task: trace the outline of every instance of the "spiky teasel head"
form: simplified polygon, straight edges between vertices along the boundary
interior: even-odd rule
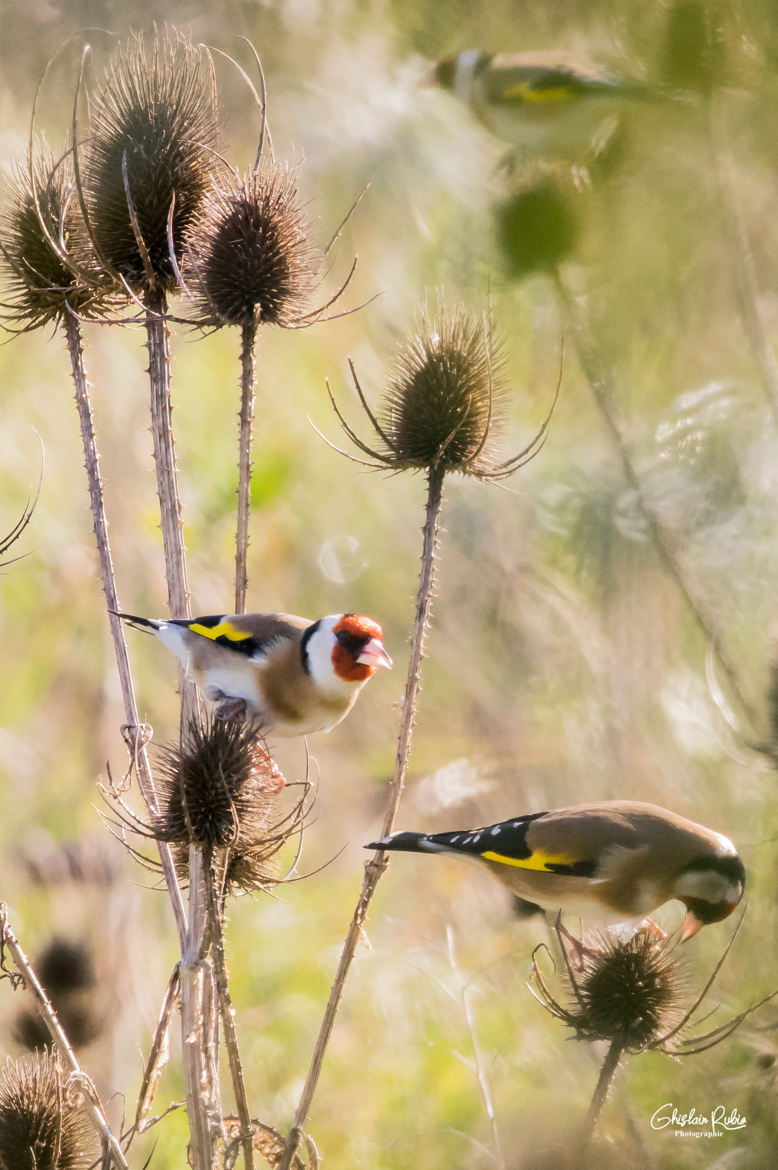
[[[40,142],[34,149],[31,161],[17,162],[8,184],[4,211],[0,220],[0,254],[8,285],[7,318],[15,329],[23,331],[62,321],[69,309],[80,315],[93,316],[106,308],[108,290],[89,251],[74,189],[72,163],[68,152],[57,159],[48,146]]]
[[[685,982],[683,971],[676,957],[658,940],[655,930],[642,929],[624,942],[608,935],[597,938],[584,954],[582,971],[577,977],[576,1005],[581,1013],[579,1032],[592,1039],[618,1040],[625,1049],[643,1049],[671,1031],[682,1015],[682,998]]]
[[[100,1160],[93,1130],[80,1107],[73,1103],[64,1083],[65,1079],[53,1057],[45,1054],[18,1060],[9,1060],[0,1078],[0,1170],[85,1170]]]
[[[668,1037],[676,1035],[677,1026],[683,1017],[683,995],[686,985],[685,973],[675,954],[658,935],[654,927],[646,926],[626,940],[597,934],[586,937],[577,966],[568,961],[566,982],[570,1005],[564,1007],[552,995],[537,966],[533,964],[533,987],[546,1007],[584,1039],[614,1042],[625,1051],[661,1046]]]
[[[287,327],[304,318],[304,306],[316,283],[318,259],[309,237],[309,227],[299,194],[296,169],[269,163],[245,176],[227,175],[213,180],[193,225],[182,266],[184,284],[196,303],[199,323],[205,326],[272,324]]]
[[[152,834],[156,839],[178,845],[193,844],[216,848],[257,841],[267,827],[275,782],[272,763],[252,723],[238,723],[210,717],[191,724],[179,743],[162,749],[156,774],[160,810],[153,823]]]
[[[143,295],[173,291],[177,283],[168,237],[169,215],[173,250],[180,259],[184,238],[199,207],[213,171],[218,134],[215,96],[202,51],[181,34],[164,34],[155,29],[148,46],[140,36],[133,36],[120,46],[107,67],[103,84],[91,98],[89,133],[81,158],[80,174],[89,230],[99,259],[112,274],[119,274],[136,293]]]
[[[455,472],[484,480],[498,480],[511,474],[536,454],[544,439],[550,415],[525,449],[507,460],[499,460],[496,440],[505,423],[501,360],[495,350],[492,325],[488,317],[475,315],[460,304],[448,309],[439,297],[433,309],[424,306],[417,315],[416,325],[398,354],[382,401],[375,415],[367,404],[352,363],[351,371],[357,393],[379,442],[374,449],[360,439],[344,418],[330,392],[331,401],[346,434],[369,459],[368,466],[393,470],[423,470],[436,477]]]

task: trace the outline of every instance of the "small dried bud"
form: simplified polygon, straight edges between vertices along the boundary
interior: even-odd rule
[[[432,317],[426,312],[419,315],[417,326],[399,355],[382,411],[382,424],[391,460],[396,467],[455,471],[478,477],[487,475],[493,466],[491,440],[502,419],[494,411],[502,396],[495,384],[490,328],[460,306],[449,312],[438,306]]]
[[[201,723],[192,723],[179,744],[163,749],[158,770],[158,797],[161,811],[153,823],[152,835],[158,839],[181,845],[195,844],[214,847],[237,846],[244,842],[255,842],[267,827],[273,788],[272,762],[258,738],[257,730],[250,723],[238,724],[209,717]]]
[[[295,171],[270,164],[259,171],[223,182],[217,181],[210,187],[192,230],[183,267],[184,282],[196,301],[201,324],[213,326],[267,323],[288,327],[300,316],[316,279],[317,259],[308,237],[308,226],[299,197]]]
[[[52,1056],[43,1055],[8,1062],[0,1080],[0,1170],[85,1170],[100,1160],[94,1133],[82,1110],[69,1102],[58,1065]]]
[[[73,191],[72,168],[68,157],[57,161],[48,147],[38,146],[31,165],[18,163],[8,186],[7,205],[0,221],[0,250],[9,286],[8,317],[20,329],[29,329],[61,321],[69,308],[81,315],[94,314],[104,296],[97,287],[97,272],[88,273],[85,267],[85,235]],[[71,267],[68,258],[79,254],[81,263]],[[85,279],[94,274],[95,280]]]
[[[177,258],[182,254],[184,237],[192,222],[210,180],[217,140],[217,115],[214,93],[205,69],[201,50],[180,34],[172,38],[155,32],[149,52],[141,37],[133,37],[120,47],[109,64],[103,86],[92,98],[89,135],[82,168],[82,180],[92,238],[100,260],[123,277],[137,292],[172,291],[177,283],[169,253],[168,220],[172,208],[172,240]]]

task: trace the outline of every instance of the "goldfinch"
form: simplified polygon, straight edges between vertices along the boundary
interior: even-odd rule
[[[599,153],[603,146],[604,124],[610,120],[610,132],[605,134],[606,141],[615,127],[614,118],[628,99],[643,99],[653,94],[649,87],[578,62],[564,54],[541,52],[494,54],[477,50],[468,50],[439,61],[425,82],[447,90],[470,107],[474,114],[493,134],[527,154],[551,156]]]
[[[422,852],[451,852],[479,860],[514,894],[548,911],[634,926],[667,901],[678,898],[688,909],[681,930],[681,940],[689,939],[705,925],[725,919],[736,908],[744,892],[745,869],[732,843],[724,836],[658,806],[634,801],[614,801],[581,805],[536,813],[475,829],[429,834],[398,832],[365,847],[371,849]]]
[[[365,682],[381,667],[392,667],[392,661],[383,645],[381,627],[369,617],[351,614],[328,615],[315,621],[293,615],[274,613],[256,613],[243,615],[218,615],[184,619],[155,620],[128,614],[117,614],[132,626],[150,632],[175,653],[188,676],[200,687],[206,698],[219,704],[217,714],[224,718],[256,717],[263,732],[279,737],[294,737],[332,729],[346,717]]]

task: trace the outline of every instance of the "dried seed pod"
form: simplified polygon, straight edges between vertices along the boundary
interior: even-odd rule
[[[368,459],[355,461],[376,469],[424,471],[440,482],[447,473],[456,472],[491,482],[505,478],[529,461],[542,448],[556,398],[545,421],[525,448],[508,459],[499,461],[496,439],[504,424],[504,393],[501,383],[501,364],[495,352],[490,321],[471,314],[461,304],[447,310],[439,301],[432,313],[427,307],[418,313],[416,327],[397,356],[389,386],[375,415],[368,405],[352,363],[351,372],[358,396],[378,441],[374,448],[360,438],[344,417],[327,384],[330,400],[345,434]]]
[[[142,293],[174,291],[177,281],[169,250],[168,219],[171,215],[172,244],[177,258],[182,254],[184,237],[195,216],[214,169],[217,140],[217,114],[214,90],[205,66],[203,51],[182,35],[155,32],[148,50],[141,36],[133,36],[119,48],[107,68],[104,82],[91,99],[89,135],[81,167],[82,186],[90,232],[98,257],[111,272],[120,274],[134,291]]]
[[[576,980],[581,1012],[579,1031],[591,1039],[617,1040],[626,1049],[644,1048],[671,1031],[682,1015],[682,1000],[686,982],[678,959],[658,939],[653,929],[643,929],[624,941],[605,935],[583,953],[582,970]]]
[[[257,840],[267,828],[273,790],[276,784],[271,761],[251,723],[240,724],[208,717],[202,723],[192,722],[180,743],[161,750],[158,768],[158,796],[160,811],[152,826],[152,835],[158,839],[181,845],[195,844],[214,847],[224,847]]]
[[[0,1079],[0,1170],[85,1170],[99,1161],[99,1149],[94,1132],[82,1109],[71,1103],[64,1089],[64,1079],[54,1058],[50,1054],[8,1061]]]
[[[495,408],[500,405],[501,391],[495,384],[495,371],[490,328],[459,305],[450,313],[438,306],[432,315],[425,311],[419,315],[416,327],[398,356],[381,412],[383,426],[391,453],[400,467],[437,470],[480,476],[492,468],[491,438],[502,423],[502,416]]]
[[[14,327],[23,330],[60,322],[69,310],[88,317],[106,309],[108,291],[90,254],[73,187],[72,165],[67,152],[58,160],[47,146],[38,144],[31,163],[18,163],[9,182],[5,209],[0,220],[0,251],[9,289],[6,305],[7,317]]]
[[[309,240],[309,229],[298,191],[296,170],[269,163],[257,171],[242,177],[235,175],[213,181],[191,231],[183,265],[184,283],[196,302],[199,322],[205,326],[271,324],[288,327],[300,317],[316,281],[319,260]]]

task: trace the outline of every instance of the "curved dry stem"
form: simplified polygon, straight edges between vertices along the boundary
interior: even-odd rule
[[[676,550],[660,519],[645,499],[642,484],[615,416],[609,372],[601,365],[586,338],[571,297],[560,275],[557,271],[554,276],[556,291],[564,312],[570,322],[580,365],[592,392],[595,404],[619,457],[625,479],[634,493],[638,508],[646,526],[649,538],[668,575],[677,587],[706,643],[713,647],[733,696],[752,727],[759,727],[758,717],[741,689],[737,673],[725,652],[717,635],[715,624],[708,616],[700,599],[696,596],[687,578]]]
[[[99,457],[88,385],[84,366],[81,334],[78,322],[69,314],[64,324],[78,411],[100,574],[117,665],[127,725],[126,737],[142,796],[148,808],[157,813],[158,808],[143,727],[140,721],[123,625],[115,613],[120,612],[99,467]],[[187,930],[186,916],[169,846],[159,842],[160,863],[167,887],[181,944],[185,942]]]
[[[105,1170],[113,1167],[117,1170],[128,1170],[128,1166],[118,1140],[112,1132],[96,1089],[81,1068],[48,998],[8,921],[8,913],[6,904],[0,904],[0,968],[5,970],[3,951],[7,948],[27,988],[32,994],[64,1068],[84,1087],[89,1086],[88,1091],[83,1091],[84,1106],[103,1144]]]
[[[443,497],[444,472],[429,470],[428,486],[419,581],[411,640],[411,647],[394,768],[381,833],[382,838],[392,831],[404,787],[413,736],[427,631],[429,627],[436,572],[436,554]],[[304,1128],[316,1090],[324,1059],[351,966],[375,889],[388,864],[387,852],[378,850],[366,864],[361,893],[350,924],[293,1125],[288,1136],[283,1158],[279,1170],[289,1170],[297,1147],[304,1134]]]

